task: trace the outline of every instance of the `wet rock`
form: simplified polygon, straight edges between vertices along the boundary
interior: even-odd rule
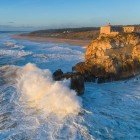
[[[72,71],[77,72],[81,73],[79,74],[84,74],[86,70],[85,62],[79,62],[81,63],[77,63],[73,68],[72,66]]]
[[[103,77],[99,77],[97,80],[98,85],[99,84],[107,82],[105,81],[107,80]]]
[[[53,76],[54,80],[58,81],[61,80],[64,73],[63,72],[61,69],[56,70],[53,74]]]
[[[71,89],[75,90],[76,91],[78,95],[80,95],[84,94],[85,87],[84,82],[84,77],[80,75],[76,75],[76,76],[71,77]]]
[[[84,77],[84,81],[87,82],[95,82],[96,78],[94,74],[93,76],[92,74],[89,70],[88,72],[89,68],[88,65],[85,64],[85,62],[79,62],[81,63],[77,63],[72,69],[74,71],[77,73],[78,73]]]
[[[71,83],[70,84],[70,88],[76,91],[77,93],[77,95],[81,95],[84,94],[84,90],[85,88],[84,83],[84,79],[83,75],[82,77],[80,73],[71,72],[63,73],[61,69],[56,70],[53,74],[53,78],[55,81],[59,81],[65,79],[70,79]]]

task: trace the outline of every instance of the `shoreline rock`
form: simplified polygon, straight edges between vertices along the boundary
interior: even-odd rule
[[[81,74],[85,77],[85,81],[89,82],[97,80],[98,83],[110,82],[111,81],[116,81],[133,77],[140,74],[140,34],[134,33],[124,33],[113,37],[111,36],[100,36],[96,39],[92,41],[90,45],[87,48],[85,55],[85,62],[81,62],[77,64],[73,67],[73,71],[77,72]]]
[[[71,83],[70,88],[75,90],[77,93],[77,95],[81,95],[84,93],[85,85],[84,87],[84,82],[96,82],[100,84],[102,83],[116,81],[132,78],[133,77],[140,74],[140,34],[134,33],[125,33],[115,36],[100,36],[96,39],[92,41],[90,45],[87,48],[85,55],[85,62],[81,62],[77,63],[73,68],[72,66],[72,72],[64,73],[63,73],[61,69],[55,71],[53,75],[54,79],[54,80],[71,79]]]
[[[59,69],[57,70],[53,73],[53,78],[55,81],[59,81],[65,79],[70,79],[70,88],[76,91],[78,96],[83,95],[84,94],[85,86],[84,81],[85,83],[84,78],[81,74],[72,72],[62,73],[64,72],[60,69]]]

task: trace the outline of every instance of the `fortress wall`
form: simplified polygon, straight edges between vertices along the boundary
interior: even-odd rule
[[[128,27],[123,27],[124,31],[124,32],[129,33],[134,32],[135,31],[135,27],[134,26],[130,26]]]
[[[110,35],[115,36],[119,34],[119,32],[111,32]]]
[[[117,35],[122,32],[126,33],[139,32],[140,34],[140,27],[138,28],[137,28],[133,26],[128,26],[119,28],[121,27],[116,28],[118,29],[114,28],[112,27],[114,26],[107,25],[109,26],[104,26],[100,28],[100,34],[112,35],[113,36]]]
[[[109,26],[103,26],[105,27],[101,27],[100,32],[100,34],[110,34],[111,30],[111,27]]]

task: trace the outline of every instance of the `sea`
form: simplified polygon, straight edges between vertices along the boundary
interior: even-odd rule
[[[75,91],[69,88],[70,80],[56,81],[53,80],[52,75],[55,70],[60,69],[64,72],[70,72],[76,63],[84,61],[84,54],[86,50],[85,48],[81,46],[71,45],[64,43],[43,42],[31,41],[23,39],[14,39],[12,36],[20,32],[0,32],[0,140],[140,140],[140,77],[138,76],[134,78],[126,80],[101,84],[93,83],[85,83],[85,93],[81,96],[77,96]]]

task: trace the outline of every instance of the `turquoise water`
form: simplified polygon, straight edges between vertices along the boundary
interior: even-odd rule
[[[104,140],[136,140],[140,139],[140,81],[139,77],[124,81],[101,84],[91,83],[86,83],[85,94],[81,97],[76,97],[75,93],[68,88],[69,81],[64,81],[61,83],[56,83],[51,80],[51,73],[60,68],[65,72],[70,71],[72,66],[78,62],[84,61],[84,55],[85,49],[79,46],[74,46],[66,44],[60,44],[45,42],[36,42],[24,40],[17,40],[10,37],[12,33],[1,33],[0,36],[0,140],[22,140],[26,139],[48,140],[62,140],[60,139],[69,140],[89,140],[93,139]],[[70,94],[74,94],[71,98]]]

